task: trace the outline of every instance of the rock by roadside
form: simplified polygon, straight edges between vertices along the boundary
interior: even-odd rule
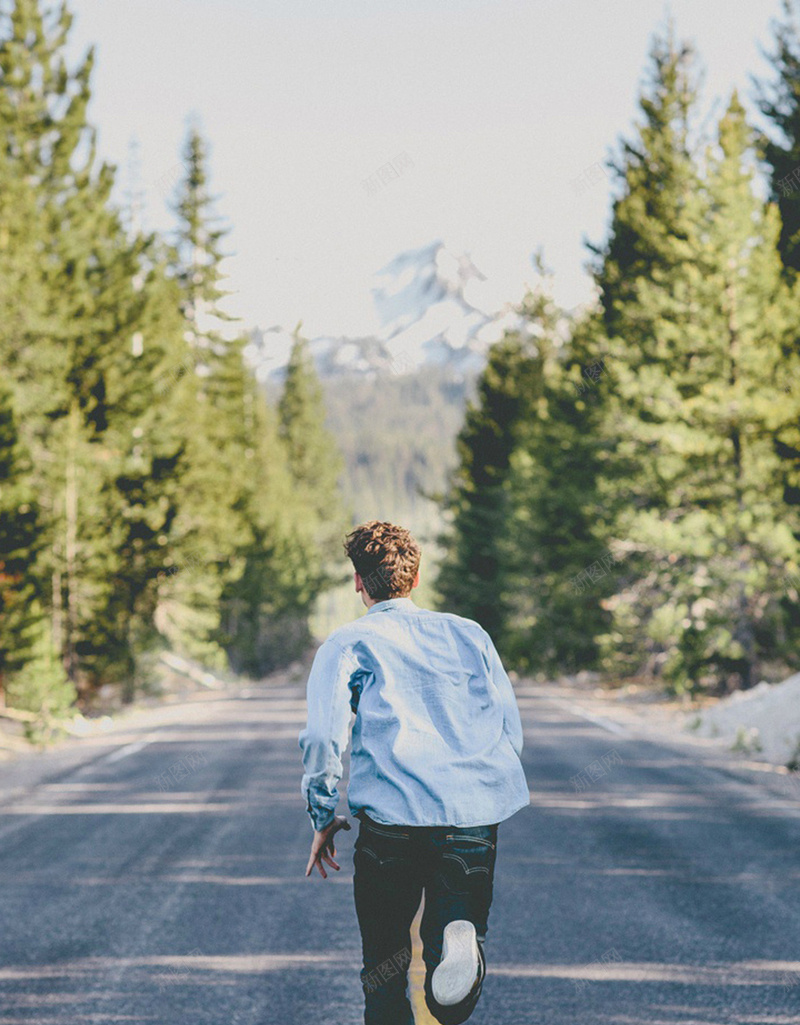
[[[719,738],[736,750],[755,758],[794,769],[800,768],[800,672],[777,684],[760,683],[750,690],[735,693],[719,702],[713,707],[700,712],[692,724],[699,736]]]

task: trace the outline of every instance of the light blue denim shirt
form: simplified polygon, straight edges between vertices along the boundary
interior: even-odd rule
[[[521,760],[523,733],[514,691],[489,634],[476,622],[453,614],[421,609],[407,596],[376,602],[359,619],[334,631],[317,650],[307,684],[308,721],[299,738],[304,769],[301,789],[314,827],[324,829],[334,818],[352,711],[356,713],[352,733],[348,803],[353,816],[361,809],[382,824],[473,826],[501,822],[531,802]]]

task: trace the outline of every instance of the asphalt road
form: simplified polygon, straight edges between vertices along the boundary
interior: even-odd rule
[[[326,880],[303,878],[311,832],[299,795],[298,732],[305,718],[301,685],[208,695],[117,737],[0,766],[0,1025],[139,1022],[169,1025],[356,1025],[362,1021],[358,933],[352,899],[352,833],[341,835],[342,871]],[[523,687],[519,697],[526,725],[525,761],[534,804],[501,826],[495,892],[486,950],[489,972],[475,1022],[484,1025],[691,1025],[695,1023],[800,1024],[800,800],[776,796],[753,774],[720,758],[583,718],[549,693]]]

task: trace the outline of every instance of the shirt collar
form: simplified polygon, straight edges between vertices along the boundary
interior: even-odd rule
[[[402,597],[396,597],[380,601],[375,603],[367,609],[366,614],[370,614],[374,612],[387,611],[393,608],[407,609],[408,608],[416,609],[417,607],[410,597],[404,596]]]

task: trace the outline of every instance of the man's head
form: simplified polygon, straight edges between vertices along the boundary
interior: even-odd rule
[[[419,581],[420,548],[409,531],[402,527],[384,521],[372,520],[357,527],[347,535],[344,544],[345,553],[354,565],[355,590],[361,593],[363,603],[368,607],[377,602],[396,597],[407,597]]]

